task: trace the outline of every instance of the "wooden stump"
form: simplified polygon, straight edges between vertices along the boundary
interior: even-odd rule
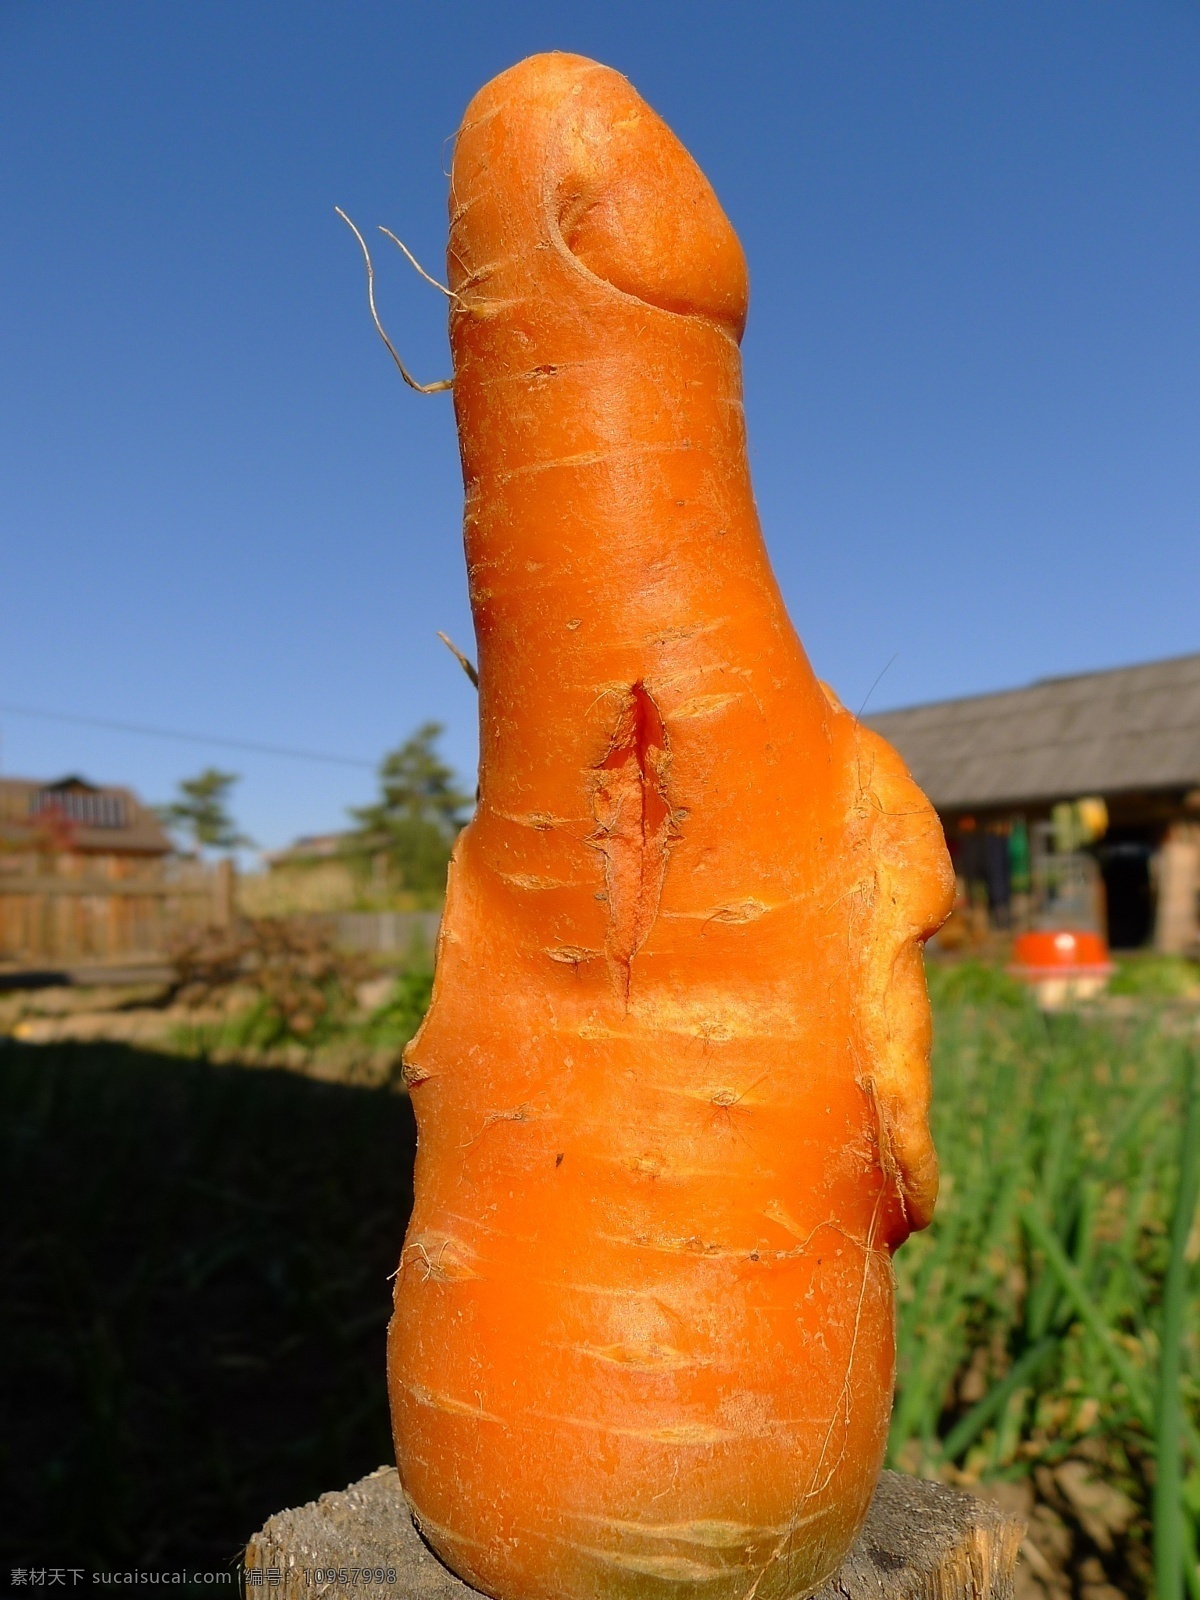
[[[328,1594],[375,1594],[383,1600],[471,1600],[477,1593],[448,1571],[420,1538],[409,1515],[394,1467],[383,1467],[343,1491],[326,1494],[314,1503],[275,1514],[250,1541],[245,1554],[247,1588],[284,1600]],[[996,1505],[936,1483],[883,1472],[865,1526],[838,1575],[820,1590],[814,1600],[1009,1600],[1023,1525]]]

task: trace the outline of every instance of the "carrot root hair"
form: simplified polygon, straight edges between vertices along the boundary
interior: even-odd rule
[[[374,269],[368,246],[357,226],[340,207],[335,206],[335,211],[353,232],[363,253],[367,275],[367,289],[369,309],[377,332],[388,350],[405,383],[418,393],[429,394],[451,390],[453,386],[453,379],[437,380],[428,384],[422,384],[412,376],[405,366],[383,326],[377,311],[374,293]],[[421,267],[401,243],[401,248],[421,273],[423,277],[448,294],[453,293],[435,281]],[[388,234],[399,244],[394,235]]]

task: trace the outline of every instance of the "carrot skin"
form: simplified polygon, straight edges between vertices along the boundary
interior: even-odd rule
[[[951,879],[938,821],[892,752],[818,684],[784,608],[759,529],[746,460],[739,348],[748,284],[739,242],[695,162],[621,76],[580,57],[547,54],[502,73],[471,102],[455,145],[448,254],[455,403],[464,470],[466,559],[479,652],[481,801],[453,859],[431,1010],[407,1057],[420,1135],[414,1213],[402,1256],[389,1341],[389,1385],[402,1482],[429,1541],[469,1583],[504,1600],[627,1600],[650,1596],[791,1600],[836,1571],[865,1514],[886,1444],[894,1362],[890,1252],[933,1213],[937,1165],[927,1131],[929,1022],[918,944],[948,912]]]

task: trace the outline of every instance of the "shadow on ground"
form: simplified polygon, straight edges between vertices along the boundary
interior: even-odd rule
[[[225,1566],[270,1513],[351,1481],[391,1457],[383,1367],[390,1287],[410,1206],[415,1133],[408,1099],[395,1093],[155,1055],[111,1044],[30,1046],[0,1040],[0,1263],[6,1306],[0,1325],[1,1554],[22,1565],[157,1566],[186,1562]]]

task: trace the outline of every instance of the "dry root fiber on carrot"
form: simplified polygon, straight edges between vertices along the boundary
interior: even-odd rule
[[[747,471],[739,346],[748,304],[745,258],[708,182],[667,127],[619,74],[575,55],[527,59],[486,86],[469,106],[454,148],[448,250],[454,398],[464,471],[466,555],[479,652],[481,800],[453,858],[431,1011],[408,1056],[420,1136],[415,1208],[399,1271],[389,1342],[389,1384],[402,1482],[424,1534],[465,1580],[502,1600],[784,1600],[805,1594],[838,1567],[863,1518],[880,1465],[890,1410],[893,1357],[891,1251],[932,1216],[938,1169],[927,1131],[929,1019],[919,944],[948,912],[951,876],[937,819],[896,756],[819,685],[787,616],[765,553]]]

